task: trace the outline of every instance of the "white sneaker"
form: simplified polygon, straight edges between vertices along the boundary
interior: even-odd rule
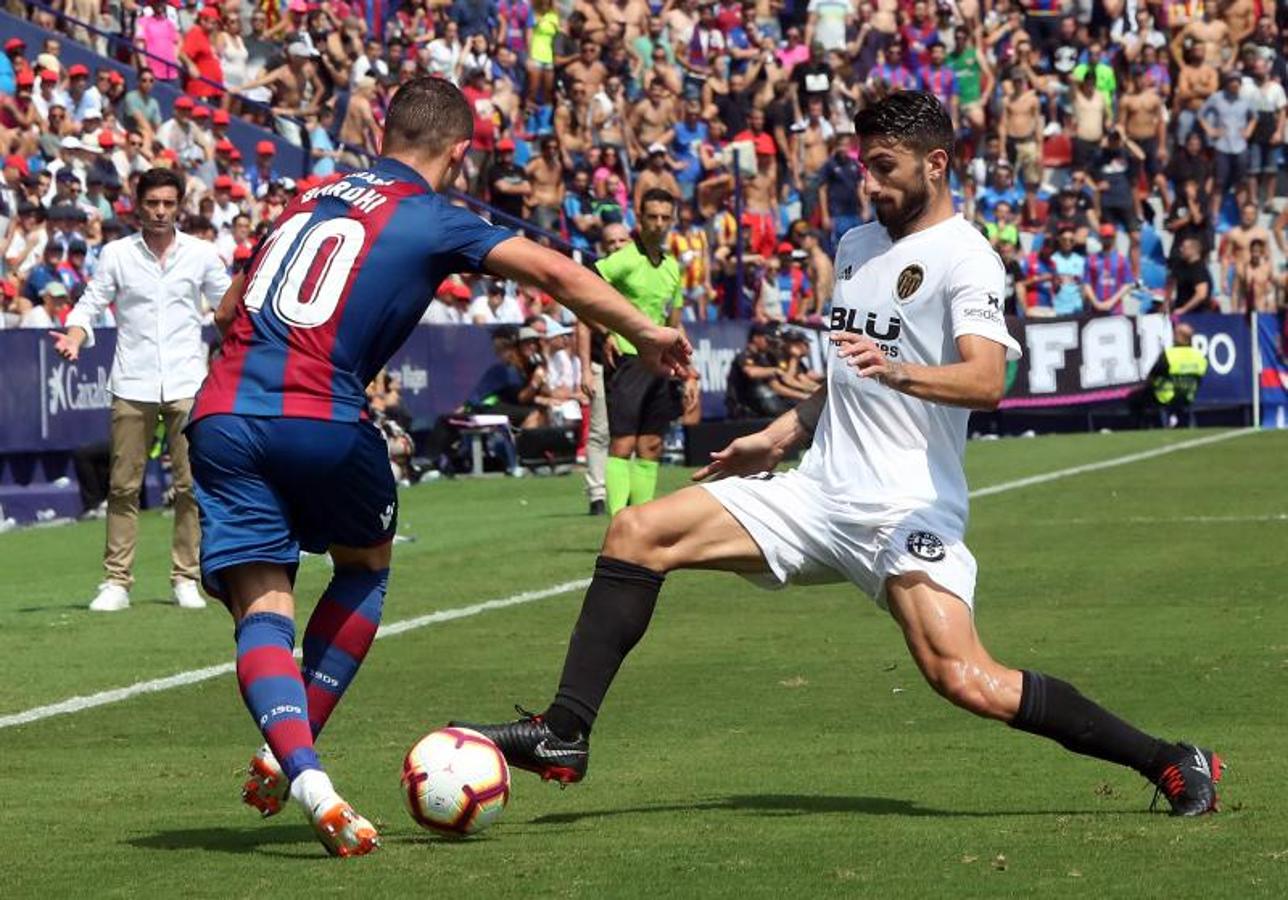
[[[103,612],[121,611],[129,608],[130,604],[128,591],[121,585],[111,582],[105,582],[99,585],[98,593],[89,606],[90,611]]]
[[[207,605],[206,601],[200,594],[195,581],[187,579],[177,579],[173,585],[173,600],[177,606],[187,609],[204,609]]]

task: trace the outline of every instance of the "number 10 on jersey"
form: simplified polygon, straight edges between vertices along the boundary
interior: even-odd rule
[[[269,238],[253,277],[244,294],[244,302],[249,313],[258,313],[268,301],[279,318],[289,325],[300,328],[314,328],[325,324],[335,313],[354,265],[365,243],[366,235],[362,223],[354,219],[342,217],[317,222],[306,229],[312,214],[301,212],[280,223]]]

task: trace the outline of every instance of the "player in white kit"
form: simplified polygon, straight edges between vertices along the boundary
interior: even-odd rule
[[[1004,392],[1005,362],[1021,353],[1003,319],[1004,269],[985,238],[953,211],[948,185],[953,139],[951,120],[931,93],[899,92],[857,115],[868,192],[879,221],[850,230],[837,246],[831,329],[838,356],[823,388],[758,433],[735,440],[693,477],[703,483],[621,513],[612,521],[573,635],[556,697],[544,713],[497,725],[470,725],[496,740],[511,764],[563,782],[579,781],[587,769],[590,730],[618,667],[646,630],[665,574],[686,567],[737,572],[770,587],[849,580],[893,615],[920,670],[937,693],[972,713],[1056,740],[1070,750],[1134,768],[1158,787],[1176,815],[1198,815],[1215,809],[1222,761],[1211,751],[1146,735],[1052,676],[1009,668],[989,656],[972,621],[977,563],[963,542],[969,502],[962,461],[970,409],[993,409]],[[775,474],[774,467],[790,449],[813,439],[798,469]]]

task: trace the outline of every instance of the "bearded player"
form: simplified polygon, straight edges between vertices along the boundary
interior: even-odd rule
[[[202,527],[201,566],[206,590],[226,603],[236,621],[236,668],[242,696],[267,744],[253,759],[243,798],[266,816],[277,812],[290,797],[301,804],[327,850],[339,856],[362,855],[377,846],[375,829],[339,796],[316,756],[314,741],[353,679],[379,627],[388,578],[398,502],[384,439],[366,414],[364,389],[416,325],[443,278],[454,272],[480,271],[534,285],[588,318],[629,335],[655,372],[684,372],[690,349],[680,332],[654,324],[588,269],[448,203],[439,192],[456,180],[473,135],[472,110],[459,90],[443,79],[420,78],[401,85],[388,111],[382,156],[369,168],[305,192],[282,213],[245,276],[236,278],[216,313],[224,344],[197,398],[188,431]],[[303,672],[291,657],[295,641],[293,586],[300,550],[331,553],[335,573],[303,632]]]
[[[620,664],[645,633],[666,574],[681,568],[733,571],[769,586],[850,581],[893,616],[920,671],[936,692],[965,710],[1056,741],[1071,751],[1133,768],[1159,788],[1176,815],[1197,815],[1215,809],[1221,760],[1211,751],[1150,736],[1110,713],[1058,677],[1006,667],[989,656],[972,621],[977,564],[963,541],[969,504],[962,463],[969,409],[993,409],[1003,394],[1006,361],[1020,356],[1000,311],[1006,282],[1000,260],[980,234],[953,211],[948,185],[953,149],[952,121],[932,94],[899,92],[856,116],[869,193],[879,221],[850,230],[838,244],[831,335],[839,357],[822,389],[758,433],[735,440],[694,476],[701,484],[619,514],[611,523],[569,646],[557,693],[546,711],[504,724],[474,727],[496,740],[511,764],[566,783],[580,780],[587,770],[591,730]],[[788,450],[813,440],[798,469],[772,473]]]

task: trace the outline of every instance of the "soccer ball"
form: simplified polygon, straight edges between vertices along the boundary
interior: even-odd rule
[[[467,728],[449,727],[437,730],[420,739],[409,751],[404,760],[401,779],[404,798],[411,816],[421,826],[446,835],[463,836],[477,833],[494,823],[506,806],[510,791],[510,775],[508,766],[499,748],[484,735]]]

